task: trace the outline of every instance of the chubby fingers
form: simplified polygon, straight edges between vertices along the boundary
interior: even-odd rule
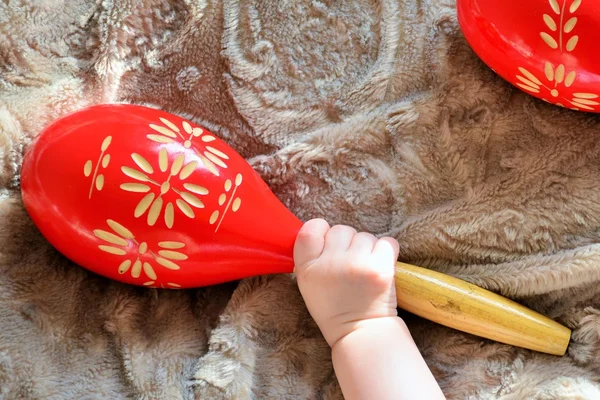
[[[350,247],[348,251],[348,257],[355,262],[366,261],[371,255],[377,242],[377,238],[373,235],[369,233],[364,232],[360,232],[355,235],[352,240]]]
[[[385,250],[389,251],[391,249],[393,256],[394,260],[397,260],[399,255],[399,245],[397,240],[391,237],[382,237],[377,241],[379,246],[379,247],[375,246],[373,250],[373,252],[381,251],[380,250],[381,248],[386,246],[386,245],[390,246]]]
[[[355,229],[348,226],[338,225],[331,227],[324,219],[312,219],[304,224],[298,233],[294,248],[294,258],[295,270],[304,266],[319,258],[324,258],[342,261],[346,262],[351,261],[355,263],[365,262],[369,259],[373,261],[376,269],[383,269],[378,272],[390,272],[384,270],[395,264],[398,257],[399,249],[398,242],[390,236],[378,239],[373,235],[364,232],[358,233]]]
[[[390,237],[382,237],[375,244],[371,256],[377,269],[384,273],[394,273],[395,268],[395,264],[398,258],[399,252],[399,246],[397,241]]]
[[[311,261],[317,259],[323,251],[325,246],[325,239],[330,227],[326,221],[322,219],[312,219],[304,224],[298,233],[294,248],[294,263],[297,268],[305,265]]]
[[[331,254],[335,254],[344,252],[349,249],[354,238],[357,233],[355,229],[348,226],[342,225],[335,225],[328,231],[325,240],[325,244],[324,253]]]

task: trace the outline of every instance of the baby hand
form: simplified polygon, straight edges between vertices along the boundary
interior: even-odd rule
[[[306,223],[299,232],[294,250],[295,271],[299,288],[309,311],[331,347],[339,340],[370,320],[397,316],[397,304],[394,281],[395,263],[398,256],[398,244],[395,239],[389,238],[378,239],[369,233],[358,233],[352,228],[340,225],[332,227],[323,219],[315,219]]]

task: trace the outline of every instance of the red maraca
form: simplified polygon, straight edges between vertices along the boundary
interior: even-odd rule
[[[188,288],[214,284],[260,274],[288,272],[293,268],[290,253],[301,222],[285,208],[278,205],[268,187],[237,153],[211,133],[182,119],[154,109],[127,105],[100,105],[72,114],[56,122],[41,133],[26,156],[23,164],[21,184],[24,202],[35,224],[57,249],[75,262],[103,276],[128,283],[163,288]]]
[[[581,111],[600,112],[600,53],[596,51],[597,38],[600,33],[600,2],[592,0],[530,0],[518,2],[490,0],[457,0],[457,14],[459,23],[467,41],[479,57],[500,76],[526,93],[553,104]]]
[[[293,269],[293,246],[302,222],[281,204],[258,174],[227,144],[205,129],[174,115],[154,109],[131,105],[99,105],[62,117],[40,133],[25,155],[21,176],[23,201],[34,223],[55,248],[76,263],[100,275],[126,283],[156,288],[191,288],[215,284],[262,274],[291,273]],[[396,278],[399,306],[420,316],[456,329],[502,342],[553,354],[564,354],[570,338],[570,331],[559,324],[503,297],[450,276],[398,262]]]

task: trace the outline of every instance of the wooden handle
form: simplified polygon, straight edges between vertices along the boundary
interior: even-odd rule
[[[571,332],[568,328],[538,313],[504,297],[459,279],[431,270],[402,263],[397,263],[395,277],[398,306],[406,311],[454,329],[507,344],[554,355],[564,355],[570,340]]]

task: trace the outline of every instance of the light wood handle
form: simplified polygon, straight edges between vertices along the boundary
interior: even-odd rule
[[[499,342],[536,351],[560,356],[564,355],[570,340],[571,332],[568,328],[538,313],[504,297],[454,277],[420,267],[397,262],[395,277],[398,307],[429,320],[454,329]]]

